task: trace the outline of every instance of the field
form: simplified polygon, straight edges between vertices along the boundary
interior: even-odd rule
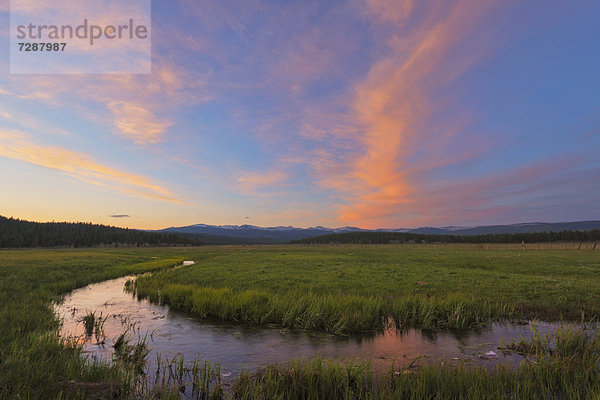
[[[132,369],[122,363],[98,365],[86,363],[76,345],[59,340],[51,303],[70,290],[90,283],[134,273],[156,272],[138,279],[136,290],[141,294],[208,317],[255,323],[271,323],[343,333],[378,330],[391,323],[399,327],[468,328],[502,318],[597,319],[600,294],[600,251],[564,249],[524,250],[504,247],[391,245],[385,246],[240,246],[236,247],[24,250],[0,250],[0,398],[177,398],[177,386],[160,391],[139,391]],[[447,369],[439,366],[408,373],[402,371],[374,377],[368,365],[347,366],[307,360],[286,366],[271,366],[263,371],[243,375],[232,384],[231,393],[240,398],[433,398],[465,398],[475,392],[479,398],[545,398],[550,392],[564,398],[593,398],[600,394],[600,340],[598,334],[567,330],[552,339],[560,345],[553,349],[540,336],[514,347],[532,353],[539,360],[516,371]],[[171,270],[183,260],[196,260],[195,266]],[[214,398],[224,397],[218,385],[210,388]],[[207,375],[207,368],[198,370]]]
[[[582,250],[525,250],[496,246],[490,249],[482,249],[475,246],[368,246],[282,246],[207,248],[199,252],[191,251],[185,256],[196,261],[197,265],[138,279],[137,290],[139,295],[157,301],[159,292],[163,302],[204,316],[244,322],[281,324],[285,326],[328,331],[341,334],[384,329],[392,320],[399,328],[456,329],[473,328],[492,320],[531,318],[550,320],[597,319],[600,303],[600,251]]]
[[[53,314],[51,303],[70,290],[91,283],[133,273],[139,273],[170,267],[181,262],[181,258],[152,259],[142,251],[113,250],[0,250],[0,398],[56,398],[60,396],[72,398],[89,398],[89,388],[102,392],[126,392],[130,384],[130,375],[123,368],[100,366],[86,366],[78,348],[71,343],[59,342],[57,334],[58,322]],[[92,382],[97,385],[77,385]]]

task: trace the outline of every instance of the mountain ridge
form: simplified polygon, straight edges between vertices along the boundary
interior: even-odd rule
[[[247,224],[239,225],[218,225],[196,224],[179,227],[171,227],[154,231],[158,232],[165,232],[195,234],[203,234],[248,239],[262,239],[272,242],[284,242],[337,233],[358,232],[398,232],[445,235],[445,234],[469,236],[473,235],[513,233],[558,232],[566,230],[587,230],[600,229],[600,220],[590,220],[586,221],[556,222],[529,222],[500,225],[485,225],[469,227],[456,226],[434,227],[427,226],[415,228],[377,229],[365,229],[349,226],[337,228],[329,228],[320,226],[305,228],[300,228],[289,226],[261,227]]]

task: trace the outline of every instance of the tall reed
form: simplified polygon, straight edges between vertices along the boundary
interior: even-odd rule
[[[132,288],[140,299],[146,298],[153,302],[167,304],[175,308],[195,313],[202,317],[238,322],[266,324],[278,324],[285,327],[324,331],[339,334],[345,334],[369,332],[381,332],[390,327],[399,329],[418,328],[434,330],[441,329],[468,329],[480,327],[494,320],[517,317],[518,313],[513,308],[503,304],[489,301],[483,302],[463,297],[449,296],[444,298],[417,296],[396,297],[327,294],[311,292],[291,291],[284,293],[275,293],[264,290],[248,290],[236,291],[231,288],[217,288],[180,284],[163,284],[164,280],[154,276],[138,278]]]

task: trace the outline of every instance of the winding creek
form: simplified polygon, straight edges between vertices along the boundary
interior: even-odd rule
[[[61,336],[75,338],[83,345],[84,353],[101,360],[109,361],[112,356],[112,346],[120,335],[130,326],[130,331],[146,339],[152,350],[148,358],[151,368],[159,354],[163,360],[181,354],[187,360],[201,359],[220,364],[223,378],[234,377],[242,371],[253,371],[268,363],[284,363],[292,359],[321,356],[326,359],[343,360],[369,360],[376,369],[407,367],[418,356],[420,365],[443,361],[448,364],[482,365],[490,368],[501,362],[517,367],[523,357],[513,353],[504,353],[497,349],[502,340],[518,339],[522,336],[529,337],[531,328],[530,324],[494,324],[480,331],[464,333],[440,332],[430,334],[416,330],[407,331],[401,335],[391,331],[384,334],[374,336],[348,337],[320,333],[251,325],[224,323],[202,320],[190,314],[171,309],[167,306],[153,304],[146,300],[138,300],[131,294],[124,291],[124,282],[135,277],[124,277],[90,285],[76,290],[65,296],[60,304],[55,305],[55,310],[62,320]],[[98,344],[96,339],[85,334],[82,318],[89,310],[107,317],[104,326],[105,339],[103,344]],[[538,330],[542,333],[554,330],[558,325],[553,323],[537,323]]]

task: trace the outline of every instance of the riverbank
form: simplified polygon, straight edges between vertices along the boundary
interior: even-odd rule
[[[230,381],[245,371],[256,371],[268,364],[284,364],[300,356],[306,359],[320,358],[339,363],[361,361],[368,362],[374,372],[386,372],[393,368],[405,368],[416,363],[421,366],[435,365],[444,362],[447,367],[463,366],[468,369],[483,366],[489,369],[501,364],[516,368],[524,358],[522,354],[497,350],[505,342],[531,336],[532,332],[543,335],[553,332],[560,327],[560,323],[533,322],[529,323],[495,323],[477,331],[425,331],[414,329],[399,332],[394,329],[378,334],[349,336],[328,334],[323,332],[280,328],[276,326],[224,322],[200,318],[191,313],[137,299],[123,290],[126,283],[131,281],[132,277],[123,277],[85,286],[70,293],[55,308],[62,321],[60,335],[82,344],[84,354],[109,363],[115,356],[114,346],[126,329],[134,339],[143,338],[149,350],[146,358],[149,371],[148,378],[151,382],[158,367],[156,360],[182,357],[187,363],[199,358],[219,364],[223,380]],[[85,324],[81,322],[93,314],[95,323]]]
[[[92,363],[82,358],[80,346],[72,342],[60,341],[57,334],[58,325],[51,304],[72,289],[119,276],[150,271],[163,271],[186,260],[195,259],[199,264],[193,268],[222,264],[223,279],[229,279],[236,270],[226,260],[237,260],[236,267],[252,265],[253,256],[263,260],[259,267],[267,271],[278,266],[288,267],[302,264],[340,273],[344,254],[352,253],[353,247],[333,254],[320,247],[309,248],[303,253],[295,252],[293,246],[255,247],[240,247],[180,249],[36,250],[19,251],[3,250],[0,255],[0,398],[178,398],[182,383],[174,376],[163,374],[166,380],[154,388],[139,386],[139,377],[134,370],[118,360],[108,365]],[[223,387],[213,364],[198,363],[190,370],[181,370],[181,376],[190,377],[189,392],[195,387],[199,398],[322,398],[466,398],[547,398],[550,394],[563,398],[592,398],[600,394],[598,364],[598,334],[594,331],[559,332],[548,341],[540,334],[507,350],[529,352],[535,360],[518,368],[470,369],[440,365],[375,373],[367,364],[351,365],[318,359],[267,367],[242,374],[227,387]],[[580,304],[584,310],[593,302],[578,301],[598,288],[595,278],[599,263],[583,253],[503,255],[507,265],[500,263],[499,275],[522,275],[525,281],[557,286],[566,298],[558,298],[556,305]],[[445,277],[430,268],[454,269],[472,279],[488,275],[493,283],[502,278],[490,273],[485,253],[456,256],[456,264],[432,263],[428,253],[420,253],[416,249],[406,257],[407,262],[425,267],[403,277],[411,283],[418,271],[429,273],[430,279],[416,289],[437,290]],[[359,252],[364,262],[360,266],[376,266],[383,260],[398,260],[378,246]],[[370,281],[350,268],[352,280],[341,280],[342,285],[355,284],[359,295],[368,283],[378,284],[382,278],[371,270]],[[239,285],[255,285],[257,281],[270,282],[265,275],[253,270]],[[279,256],[267,262],[259,254],[264,250]],[[309,270],[302,270],[305,278],[320,277]],[[545,294],[536,290],[533,294],[540,298],[553,295],[552,291]],[[543,279],[545,270],[553,271],[545,284]],[[191,269],[183,268],[168,273],[180,274]],[[287,255],[292,250],[288,263],[279,258]],[[178,371],[173,363],[165,371]],[[545,343],[559,343],[554,349]],[[270,281],[280,286],[282,279]],[[198,275],[207,274],[202,270],[196,270]],[[525,264],[513,261],[526,260]],[[580,285],[587,282],[587,289]],[[456,285],[447,288],[456,290]]]
[[[58,324],[52,304],[64,294],[76,288],[124,275],[160,270],[180,263],[184,260],[175,256],[156,258],[153,254],[125,250],[73,249],[47,250],[0,250],[0,398],[87,398],[93,391],[102,394],[113,393],[126,395],[131,392],[132,376],[128,369],[115,365],[90,364],[82,357],[80,347],[74,342],[58,339]]]
[[[297,246],[289,245],[206,248],[199,252],[189,251],[186,256],[197,261],[196,265],[173,271],[166,271],[138,279],[134,287],[138,296],[206,317],[225,321],[280,325],[284,327],[323,331],[338,334],[352,334],[384,331],[391,326],[398,329],[476,329],[495,321],[510,320],[598,320],[600,308],[596,299],[600,298],[600,263],[597,252],[590,250],[523,250],[519,248],[499,248],[481,249],[474,246],[397,246],[393,245]]]

